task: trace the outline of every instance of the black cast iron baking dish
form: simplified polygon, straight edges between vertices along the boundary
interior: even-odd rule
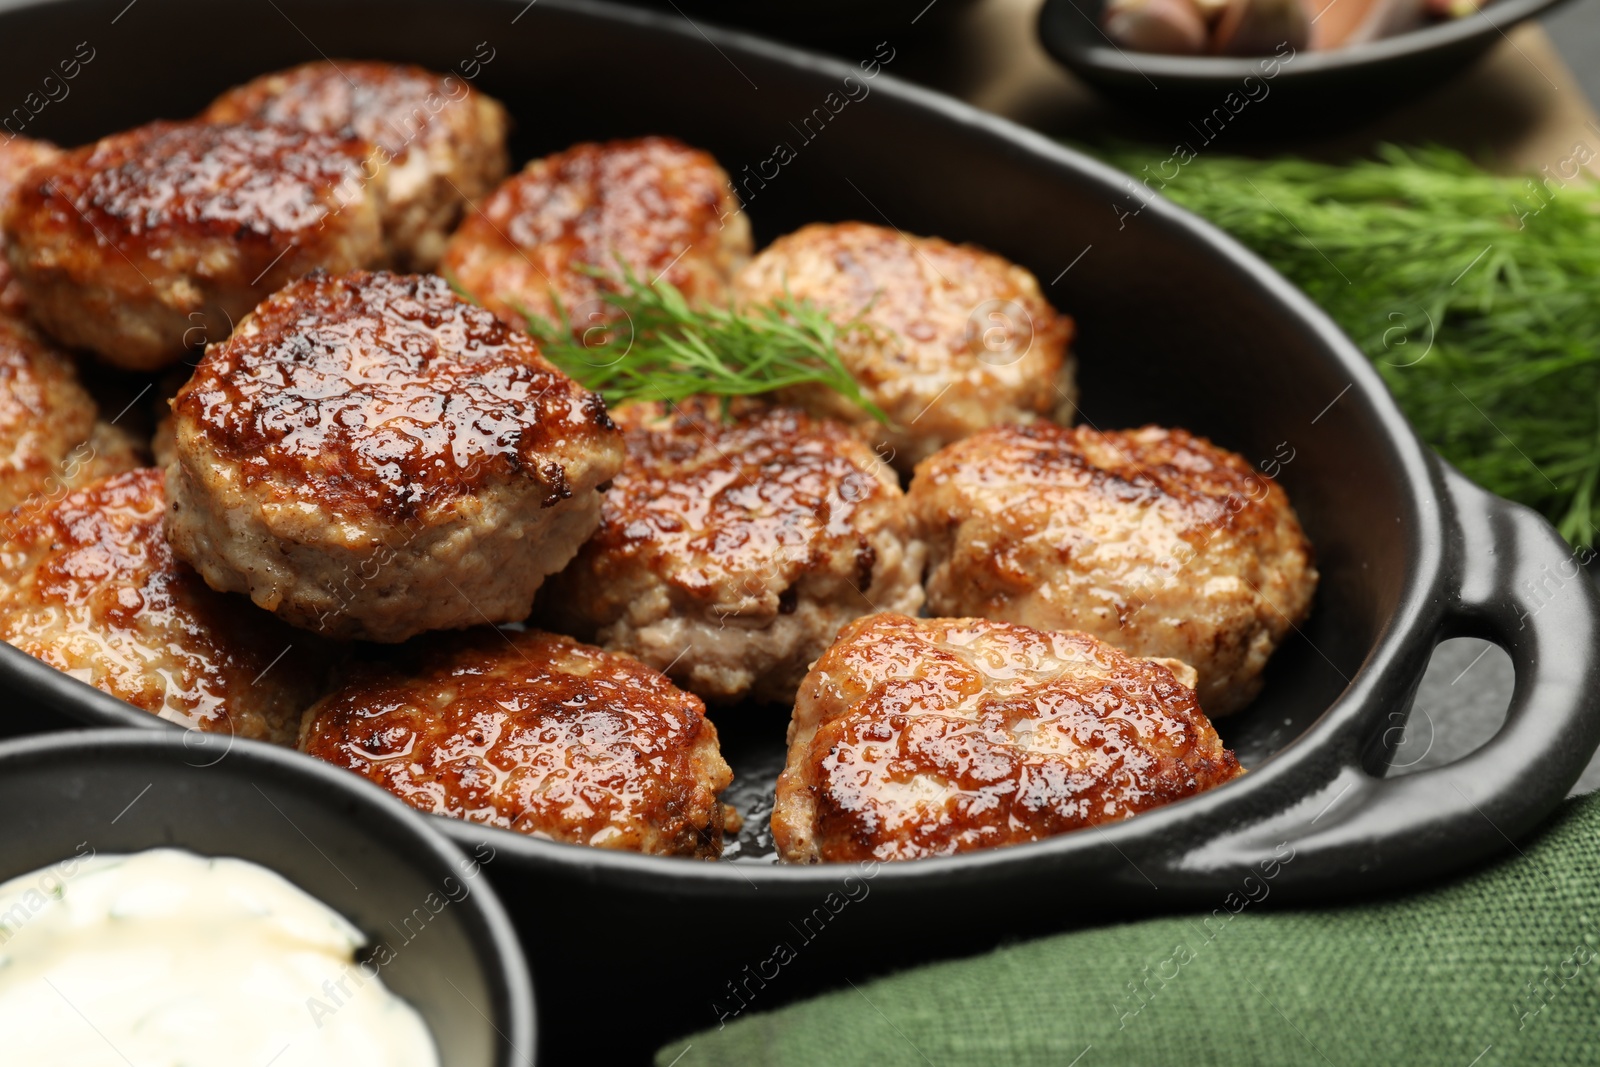
[[[471,857],[378,788],[262,743],[164,731],[101,729],[31,737],[0,744],[0,806],[9,814],[0,826],[0,882],[81,854],[109,855],[172,846],[204,855],[241,857],[274,870],[351,920],[382,953],[381,977],[387,986],[418,1009],[430,1026],[443,1063],[456,1067],[529,1067],[535,1053],[533,995],[527,967],[512,924],[481,873],[496,859],[489,851]]]
[[[1421,447],[1363,356],[1303,295],[1221,232],[1163,201],[1133,195],[1129,178],[1007,122],[892,79],[894,39],[871,79],[857,61],[834,60],[634,9],[565,0],[464,0],[446,5],[407,0],[277,0],[221,6],[190,0],[0,3],[0,109],[24,99],[52,61],[88,39],[97,52],[66,98],[43,108],[26,132],[74,143],[160,116],[188,116],[226,85],[321,54],[407,60],[474,75],[518,117],[517,160],[585,139],[666,132],[714,150],[739,185],[761,243],[808,221],[855,218],[983,244],[1031,268],[1055,304],[1077,316],[1084,418],[1102,427],[1158,422],[1182,425],[1276,468],[1317,548],[1323,577],[1313,618],[1274,659],[1263,697],[1219,728],[1251,773],[1227,786],[1126,822],[1019,848],[870,869],[667,860],[560,845],[460,823],[439,824],[456,841],[497,851],[490,873],[513,911],[540,979],[546,1048],[592,1052],[594,1040],[639,1050],[718,1020],[898,964],[974,950],[1008,937],[1157,908],[1214,906],[1266,884],[1276,900],[1338,897],[1410,884],[1476,863],[1531,827],[1559,802],[1600,740],[1600,628],[1595,593],[1556,534],[1533,513],[1477,490]],[[1432,647],[1445,636],[1472,634],[1509,650],[1518,676],[1507,723],[1484,748],[1449,767],[1386,780],[1384,771]],[[11,696],[12,729],[78,723],[157,726],[161,723],[1,645],[0,678]],[[743,782],[769,784],[783,753],[784,709],[728,709],[714,716]],[[774,978],[764,975],[780,942],[798,950]]]

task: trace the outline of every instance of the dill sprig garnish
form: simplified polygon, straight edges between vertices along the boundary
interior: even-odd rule
[[[562,371],[613,405],[631,401],[677,402],[699,394],[729,400],[813,383],[837,392],[881,422],[890,420],[864,393],[839,356],[838,340],[866,327],[859,319],[840,325],[811,303],[786,296],[771,304],[739,309],[691,307],[681,292],[665,280],[646,282],[622,264],[601,297],[620,314],[616,321],[577,332],[558,301],[559,323],[519,308],[546,357]]]
[[[1575,546],[1592,543],[1600,526],[1600,215],[1600,184],[1557,163],[1535,178],[1492,176],[1455,151],[1385,148],[1378,159],[1337,166],[1286,157],[1266,160],[1203,155],[1182,167],[1161,193],[1231,232],[1307,292],[1365,351],[1422,437],[1469,477],[1492,491],[1540,509]],[[1166,154],[1119,146],[1109,160],[1136,175]]]

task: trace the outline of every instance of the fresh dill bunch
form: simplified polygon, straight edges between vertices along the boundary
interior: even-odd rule
[[[859,319],[839,326],[821,308],[786,296],[772,304],[738,310],[717,307],[693,308],[670,281],[645,282],[621,263],[600,298],[620,313],[617,320],[576,333],[564,308],[557,302],[558,323],[519,308],[547,359],[586,388],[601,394],[611,406],[633,401],[677,402],[698,395],[721,397],[725,413],[732,399],[810,384],[820,385],[839,393],[886,425],[887,415],[864,394],[838,354],[838,339],[868,327]]]
[[[1532,178],[1493,176],[1452,150],[1385,147],[1377,158],[1339,166],[1288,158],[1262,160],[1203,155],[1185,165],[1160,192],[1227,230],[1306,291],[1367,354],[1422,437],[1469,477],[1490,490],[1541,510],[1574,545],[1591,544],[1600,526],[1600,224],[1600,186],[1565,160]],[[1101,154],[1134,175],[1167,155],[1121,145]]]

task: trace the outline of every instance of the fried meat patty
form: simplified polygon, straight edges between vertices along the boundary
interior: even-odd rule
[[[52,666],[140,708],[187,727],[293,744],[302,711],[318,697],[325,677],[326,651],[313,636],[297,633],[247,603],[212,591],[171,553],[162,527],[166,504],[161,470],[145,468],[109,476],[62,496],[27,504],[0,520],[0,638]]]
[[[4,218],[7,201],[22,183],[25,176],[34,166],[53,159],[60,154],[60,149],[46,142],[13,136],[10,140],[0,141],[0,219]],[[0,314],[19,314],[25,305],[21,287],[14,279],[5,251],[5,232],[0,227]]]
[[[0,513],[28,501],[58,497],[95,479],[141,466],[138,450],[130,436],[97,418],[97,404],[81,384],[71,359],[21,321],[0,312]]]
[[[421,810],[571,843],[656,854],[714,858],[720,854],[725,813],[716,795],[733,779],[700,700],[632,658],[541,631],[504,632],[483,628],[463,634],[423,638],[382,661],[360,665],[352,679],[305,714],[301,750],[360,773]]]
[[[600,400],[547,364],[530,338],[455,295],[439,277],[359,272],[342,276],[316,274],[291,284],[260,305],[225,342],[213,346],[174,401],[177,461],[170,467],[171,533],[175,550],[218,590],[245,592],[259,605],[296,625],[338,637],[397,642],[427,630],[522,620],[545,576],[561,569],[600,522],[600,486],[620,469],[624,443]]]
[[[879,610],[915,612],[922,606],[923,547],[910,536],[905,501],[894,473],[841,424],[796,409],[741,402],[724,422],[716,400],[694,399],[665,408],[652,404],[625,405],[616,415],[627,436],[627,458],[603,502],[601,527],[541,597],[541,608],[555,625],[638,657],[706,699],[790,701],[807,669],[848,620]]]
[[[1075,407],[1075,362],[1069,349],[1074,323],[1047,303],[1033,274],[995,254],[936,238],[910,237],[888,228],[856,222],[812,224],[777,240],[752,259],[735,279],[735,298],[740,305],[767,304],[789,297],[826,311],[839,326],[860,322],[839,338],[839,354],[864,391],[897,425],[887,430],[842,395],[817,385],[797,389],[796,397],[819,413],[850,421],[871,441],[887,443],[897,468],[908,473],[915,463],[943,446],[988,426],[1051,416],[1069,422]]]
[[[488,194],[506,175],[509,165],[506,143],[510,120],[503,106],[454,75],[441,75],[416,66],[370,61],[324,60],[269,74],[225,92],[200,116],[205,121],[230,123],[256,119],[279,125],[370,142],[378,157],[368,170],[386,169],[382,210],[384,232],[392,265],[405,270],[427,270],[436,265],[448,238],[472,202]]]
[[[1193,675],[1181,664],[1136,658],[1083,633],[1041,631],[1013,624],[974,619],[918,619],[883,613],[852,622],[803,682],[790,726],[788,762],[778,781],[771,831],[782,858],[795,862],[915,859],[1030,841],[1126,817],[1225,783],[1242,773],[1235,756],[1223,746],[1185,681]]]
[[[1212,717],[1235,711],[1256,697],[1263,667],[1289,631],[1307,618],[1318,577],[1310,545],[1283,489],[1240,457],[1186,431],[1155,427],[1107,432],[1039,423],[991,429],[947,448],[919,465],[908,495],[918,530],[929,546],[928,605],[934,614],[982,616],[1047,629],[1085,631],[1140,656],[1173,657],[1195,667],[1201,704]]]
[[[558,324],[563,311],[577,333],[614,319],[614,311],[601,300],[624,266],[645,283],[661,279],[677,287],[693,305],[726,305],[732,274],[751,254],[751,231],[727,176],[711,155],[668,138],[650,137],[636,140],[581,144],[533,162],[500,186],[463,224],[449,243],[440,268],[481,303],[512,324],[524,324],[523,310]]]
[[[0,219],[9,260],[33,318],[62,343],[91,350],[118,367],[153,371],[178,360],[188,348],[221,338],[266,295],[316,267],[341,272],[382,263],[384,251],[378,211],[383,174],[365,175],[363,165],[372,152],[364,142],[256,122],[224,125],[157,122],[69,151],[32,170]]]

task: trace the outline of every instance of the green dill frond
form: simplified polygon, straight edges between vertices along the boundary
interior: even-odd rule
[[[1489,174],[1455,151],[1385,148],[1378,159],[1337,166],[1289,158],[1263,160],[1203,155],[1187,164],[1160,192],[1232,233],[1307,292],[1368,355],[1420,435],[1466,475],[1490,490],[1541,510],[1576,546],[1593,542],[1600,524],[1600,188],[1580,167],[1554,164],[1539,176],[1503,177]],[[1133,174],[1167,155],[1123,146],[1102,155]]]
[[[667,281],[645,282],[623,264],[601,298],[619,313],[617,320],[576,334],[565,308],[557,302],[558,323],[519,308],[546,357],[561,370],[614,405],[632,401],[677,402],[699,394],[729,399],[813,384],[836,391],[882,423],[889,418],[864,393],[839,356],[839,339],[867,327],[860,319],[838,326],[823,309],[787,296],[770,305],[737,310],[691,307],[681,292]]]

